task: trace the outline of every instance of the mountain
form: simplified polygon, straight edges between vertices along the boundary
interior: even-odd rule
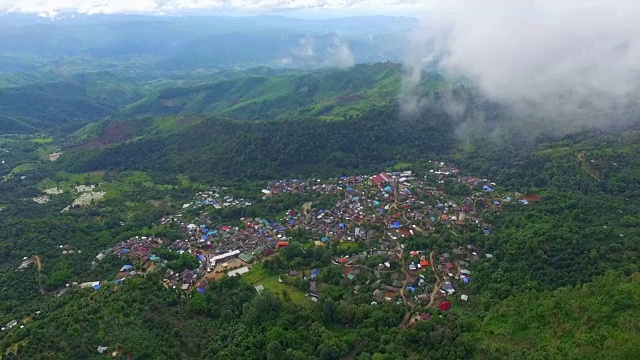
[[[171,17],[119,16],[113,17],[93,16],[80,16],[54,21],[40,19],[32,24],[19,21],[4,26],[0,35],[0,53],[23,59],[22,64],[0,62],[0,72],[18,71],[43,62],[53,68],[67,65],[74,60],[83,63],[83,69],[105,70],[113,68],[114,62],[119,62],[118,66],[131,65],[144,61],[148,66],[167,71],[204,68],[209,69],[244,68],[259,66],[292,67],[346,66],[356,63],[398,60],[403,56],[403,34],[417,23],[415,19],[390,17],[354,18],[319,20],[290,19],[282,17]]]
[[[362,111],[370,104],[395,103],[399,95],[402,70],[400,66],[390,63],[380,63],[373,65],[359,65],[346,70],[324,70],[305,74],[267,77],[261,76],[245,77],[188,87],[168,87],[157,91],[148,97],[127,107],[119,116],[125,118],[156,114],[163,115],[196,114],[213,115],[224,115],[235,119],[254,120],[298,116],[315,116],[328,119],[339,118]]]

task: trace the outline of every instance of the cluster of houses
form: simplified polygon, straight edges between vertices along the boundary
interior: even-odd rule
[[[392,272],[392,282],[367,284],[373,287],[372,302],[378,302],[395,298],[406,290],[410,297],[418,301],[431,301],[431,291],[438,298],[445,298],[458,293],[463,301],[469,298],[457,288],[472,281],[469,263],[480,258],[473,245],[452,249],[453,256],[447,253],[438,256],[432,265],[427,253],[411,252],[405,263],[400,257],[403,239],[422,234],[430,234],[440,226],[451,228],[472,226],[481,228],[487,236],[492,226],[481,221],[477,208],[499,210],[503,202],[521,200],[539,201],[535,196],[518,194],[497,199],[494,189],[497,185],[488,180],[462,176],[457,167],[436,161],[435,168],[424,176],[416,176],[412,171],[382,172],[373,175],[345,176],[333,179],[287,180],[269,182],[261,192],[261,196],[266,199],[284,194],[322,194],[323,206],[306,203],[299,209],[290,209],[280,218],[242,218],[234,224],[213,223],[206,215],[207,209],[252,206],[251,202],[224,194],[225,188],[215,187],[208,191],[198,193],[193,201],[183,205],[183,212],[161,219],[161,224],[176,224],[184,235],[181,239],[170,242],[151,237],[135,237],[101,253],[96,258],[97,262],[110,254],[140,262],[144,272],[167,262],[152,254],[152,249],[162,246],[179,253],[188,252],[198,259],[199,265],[196,269],[177,272],[170,268],[165,268],[163,283],[168,288],[204,291],[204,282],[222,272],[229,276],[241,275],[249,271],[251,262],[288,245],[291,231],[300,230],[313,234],[316,246],[325,246],[331,243],[365,242],[370,248],[365,254],[335,259],[334,264],[343,267],[343,276],[349,280],[357,279],[361,271],[359,261],[373,255],[385,255],[388,259],[372,269],[379,277],[382,272]],[[441,185],[448,181],[466,184],[473,195],[457,197],[448,196]],[[434,272],[443,280],[437,284],[427,283],[424,274]],[[122,268],[116,280],[135,275],[135,270]],[[197,208],[201,211],[195,219],[185,219],[186,210]],[[313,289],[311,297],[317,300],[319,295]],[[326,199],[334,199],[333,205],[327,206]],[[403,272],[410,275],[405,285]],[[318,288],[314,277],[311,288]],[[396,264],[401,262],[404,268],[398,269]],[[92,288],[102,284],[91,283]]]
[[[101,261],[108,255],[115,255],[115,256],[127,258],[133,261],[139,261],[145,265],[151,262],[160,260],[159,258],[152,254],[152,250],[161,246],[167,242],[166,240],[152,236],[148,237],[142,236],[136,236],[118,244],[112,248],[109,248],[103,251],[96,256],[96,260]]]
[[[229,189],[222,187],[212,187],[212,190],[197,193],[194,200],[191,202],[183,204],[183,209],[210,206],[219,209],[230,207],[240,207],[251,206],[252,203],[244,199],[235,199],[230,195],[222,195],[220,194]]]

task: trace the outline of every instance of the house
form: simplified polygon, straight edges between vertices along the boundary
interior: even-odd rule
[[[378,289],[376,289],[373,293],[373,297],[374,301],[379,302],[384,298],[384,293],[382,290]]]
[[[451,302],[450,302],[446,300],[444,301],[442,301],[438,306],[438,307],[441,311],[445,311],[449,310],[452,306]]]
[[[108,348],[103,346],[100,346],[97,348],[97,352],[101,354],[103,354]]]
[[[234,277],[240,275],[242,275],[250,271],[250,269],[249,268],[245,266],[235,270],[229,271],[227,275],[230,277]]]
[[[397,291],[397,288],[393,287],[394,286],[384,285],[385,284],[381,285],[381,289],[382,289],[389,292],[393,292]]]
[[[17,325],[17,320],[13,320],[11,321],[5,325],[6,329],[10,329]]]
[[[247,263],[252,263],[254,259],[255,258],[251,255],[242,253],[238,255],[238,258],[243,261]]]
[[[468,301],[468,297],[469,299],[468,295],[464,295],[464,294],[460,296],[461,300],[466,301]]]
[[[444,282],[443,286],[442,284],[442,289],[446,291],[447,293],[451,294],[455,293],[455,289],[451,283],[452,282]]]

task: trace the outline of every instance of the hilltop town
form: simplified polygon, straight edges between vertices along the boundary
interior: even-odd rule
[[[308,201],[277,214],[239,218],[235,221],[215,221],[214,213],[223,209],[251,209],[253,202],[224,194],[227,188],[213,187],[210,191],[198,192],[192,202],[183,204],[181,212],[162,218],[159,225],[179,228],[182,238],[176,239],[136,236],[96,255],[94,265],[111,255],[124,259],[130,264],[122,267],[113,282],[117,284],[132,276],[142,276],[152,271],[160,271],[164,287],[188,294],[192,291],[204,292],[207,283],[225,277],[243,276],[254,271],[263,272],[273,257],[293,244],[302,244],[303,249],[334,249],[333,256],[324,268],[311,268],[309,264],[292,264],[278,275],[278,284],[304,282],[305,297],[314,302],[322,297],[322,273],[330,268],[339,269],[343,282],[354,294],[369,294],[371,305],[392,300],[412,308],[419,304],[429,307],[436,306],[446,312],[452,305],[451,300],[467,301],[474,296],[468,289],[474,275],[470,269],[472,262],[491,260],[493,256],[477,246],[472,239],[477,235],[490,236],[492,225],[482,221],[484,212],[501,212],[504,204],[522,206],[538,200],[537,195],[501,192],[491,180],[465,176],[453,165],[433,161],[433,168],[424,174],[411,171],[381,172],[373,175],[345,176],[331,179],[281,180],[267,183],[260,193],[261,201],[276,201],[282,197],[323,198],[323,204]],[[427,318],[431,315],[407,312],[406,324]],[[250,281],[259,293],[270,286],[261,283],[260,275]],[[105,280],[82,283],[81,287],[101,288]],[[184,266],[188,259],[192,266]]]

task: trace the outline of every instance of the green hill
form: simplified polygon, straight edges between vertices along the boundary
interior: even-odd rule
[[[221,115],[236,119],[251,120],[263,120],[307,116],[313,116],[325,119],[340,119],[360,113],[372,104],[396,103],[400,88],[402,69],[399,65],[388,63],[380,63],[372,65],[359,65],[347,70],[325,70],[295,75],[271,76],[251,76],[186,87],[169,87],[159,90],[145,99],[126,108],[121,117],[130,117],[159,114],[166,115],[192,114]]]

